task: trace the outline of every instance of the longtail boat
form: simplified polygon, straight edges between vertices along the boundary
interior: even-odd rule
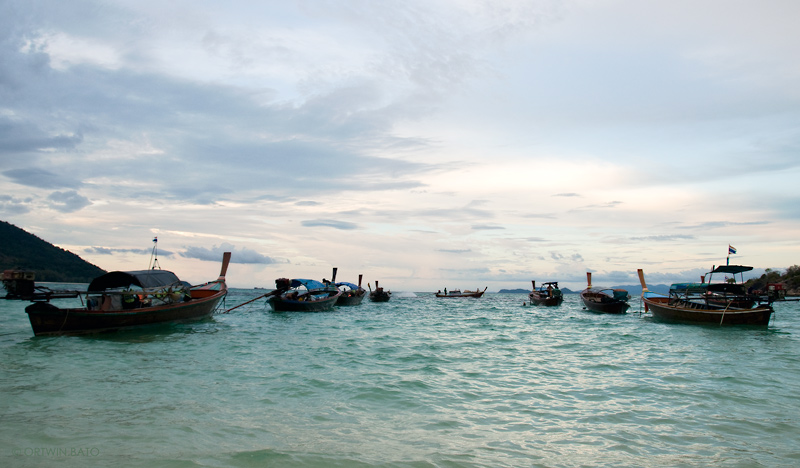
[[[728,290],[725,302],[721,304],[717,290],[713,295],[709,295],[709,285],[702,277],[700,283],[675,283],[670,286],[669,294],[665,295],[652,292],[648,289],[645,280],[643,270],[639,268],[638,272],[642,289],[642,301],[646,312],[652,313],[654,318],[662,321],[686,323],[714,324],[723,325],[768,325],[769,321],[774,310],[769,302],[764,303],[757,297],[749,297],[746,293],[738,298]],[[753,305],[749,307],[738,307],[749,303]]]
[[[559,306],[563,301],[563,295],[558,286],[558,282],[544,282],[537,290],[535,281],[532,281],[533,290],[529,295],[530,303],[534,305],[553,306]]]
[[[614,289],[610,288],[602,289],[597,289],[592,287],[591,273],[587,271],[587,288],[580,292],[580,296],[585,308],[593,312],[618,314],[625,313],[630,306],[628,303],[629,295],[628,291],[621,289]]]
[[[383,287],[379,287],[379,282],[376,280],[375,282],[376,286],[375,290],[372,290],[368,282],[368,287],[370,290],[369,297],[370,301],[375,302],[388,302],[391,298],[391,291],[385,291]]]
[[[332,282],[341,293],[336,303],[337,306],[355,306],[360,305],[367,294],[367,291],[363,288],[361,286],[363,275],[359,275],[357,285],[349,282],[336,282],[336,278],[337,268],[333,268]]]
[[[80,296],[86,307],[76,308],[61,308],[54,305],[48,300],[36,301],[25,308],[35,335],[71,335],[120,330],[140,326],[202,319],[210,316],[227,293],[225,277],[232,253],[224,252],[220,276],[215,280],[194,287],[180,280],[174,273],[165,270],[113,271],[95,278]]]
[[[3,272],[2,283],[7,293],[4,299],[16,299],[30,301],[38,301],[65,298],[74,298],[80,295],[80,291],[68,290],[54,290],[47,287],[35,285],[35,272],[24,270],[6,270]]]
[[[276,280],[276,289],[268,299],[273,311],[314,312],[331,310],[338,300],[341,294],[339,290],[329,282],[321,282],[309,279],[291,279],[281,278]]]
[[[452,290],[448,292],[446,287],[443,294],[440,290],[434,295],[439,298],[461,298],[465,297],[478,298],[482,297],[488,288],[487,286],[483,291],[477,289],[474,291],[466,290],[462,291],[458,289]]]

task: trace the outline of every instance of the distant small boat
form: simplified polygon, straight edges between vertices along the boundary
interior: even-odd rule
[[[388,302],[391,298],[391,291],[385,291],[383,287],[379,287],[379,281],[375,281],[376,288],[373,292],[368,282],[368,286],[370,290],[369,297],[372,302]]]
[[[201,319],[210,316],[227,293],[225,278],[231,254],[227,251],[223,256],[222,269],[218,279],[201,285],[193,286],[181,281],[173,272],[157,269],[134,271],[113,271],[95,278],[81,295],[85,296],[86,308],[60,308],[48,302],[38,301],[24,309],[28,315],[35,335],[83,334],[124,329],[140,326]]]
[[[563,296],[561,291],[558,287],[558,282],[545,282],[538,290],[536,287],[535,281],[532,281],[533,290],[529,295],[530,302],[534,305],[553,306],[557,306],[561,304],[563,300]]]
[[[367,293],[367,291],[361,287],[363,275],[359,274],[358,285],[347,282],[336,282],[336,276],[337,268],[333,268],[333,276],[331,281],[341,292],[336,304],[338,306],[356,306],[361,304]]]
[[[477,290],[473,291],[467,290],[462,291],[458,289],[449,291],[449,293],[445,287],[444,293],[438,291],[435,296],[439,298],[456,298],[463,297],[480,298],[488,288],[487,286],[483,291]]]
[[[628,303],[629,295],[628,291],[621,289],[613,289],[609,288],[603,289],[598,289],[592,288],[591,273],[587,271],[587,288],[580,292],[580,296],[585,308],[593,312],[604,313],[621,314],[626,312],[630,306]]]
[[[338,300],[341,292],[329,283],[324,283],[309,279],[291,279],[281,278],[276,280],[276,289],[268,299],[274,311],[314,312],[331,310]]]
[[[53,290],[47,287],[39,286],[35,286],[35,272],[26,270],[4,270],[2,278],[2,282],[7,294],[4,299],[14,299],[32,301],[48,301],[52,299],[67,298],[74,298],[80,295],[80,291],[57,290]]]
[[[746,294],[738,299],[729,291],[724,304],[720,303],[717,292],[712,296],[708,295],[710,285],[701,278],[701,283],[676,283],[671,285],[668,296],[649,291],[645,282],[643,270],[639,268],[638,272],[642,288],[642,299],[646,312],[651,312],[654,318],[663,321],[671,322],[728,325],[768,325],[771,316],[774,311],[769,302],[762,303],[757,299],[748,298]],[[750,303],[751,299],[753,305],[749,307],[739,307],[735,306]]]

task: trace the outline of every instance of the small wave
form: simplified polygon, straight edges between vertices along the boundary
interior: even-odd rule
[[[414,298],[419,297],[413,292],[393,292],[393,296],[395,297],[402,298]]]

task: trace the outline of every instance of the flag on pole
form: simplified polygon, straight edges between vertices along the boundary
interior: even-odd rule
[[[736,248],[735,248],[730,245],[729,246],[728,253],[731,254],[736,254],[737,252]]]
[[[157,237],[154,237],[153,240],[153,242],[157,242]]]

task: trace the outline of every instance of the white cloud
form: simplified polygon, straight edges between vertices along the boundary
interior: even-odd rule
[[[105,269],[120,269],[145,238],[156,232],[186,254],[169,259],[207,280],[197,263],[218,263],[223,245],[236,246],[241,268],[228,279],[244,286],[264,285],[281,276],[323,276],[334,263],[344,271],[362,271],[416,290],[431,289],[449,276],[471,275],[494,288],[527,286],[534,275],[581,285],[589,268],[603,277],[632,276],[642,264],[676,276],[718,260],[717,246],[733,242],[741,248],[740,260],[777,268],[797,254],[798,211],[786,192],[798,175],[800,35],[793,23],[800,8],[796,2],[740,3],[734,8],[721,1],[653,3],[565,1],[260,2],[232,1],[223,5],[121,0],[98,9],[93,2],[16,3],[11,13],[0,18],[0,151],[4,164],[0,177],[11,191],[0,198],[0,214],[43,238],[84,251]]]

